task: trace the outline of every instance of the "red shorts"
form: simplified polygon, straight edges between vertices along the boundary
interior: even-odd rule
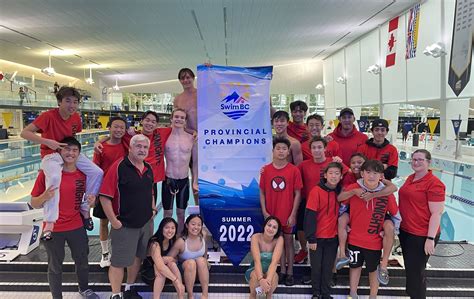
[[[294,232],[294,228],[296,227],[292,226],[282,226],[282,232],[285,234],[293,234]]]

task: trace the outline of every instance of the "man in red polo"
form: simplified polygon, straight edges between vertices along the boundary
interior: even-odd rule
[[[358,131],[354,125],[355,117],[352,109],[347,107],[341,110],[339,117],[339,123],[333,132],[329,134],[340,146],[342,162],[346,165],[350,165],[350,158],[352,154],[357,152],[358,147],[365,143],[367,141],[368,137],[364,134]]]

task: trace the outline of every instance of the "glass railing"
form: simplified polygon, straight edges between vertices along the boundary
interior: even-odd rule
[[[0,105],[13,106],[17,107],[21,106],[26,108],[31,107],[57,107],[57,101],[55,95],[51,93],[29,93],[28,97],[22,100],[20,98],[17,92],[13,92],[4,90],[0,90]],[[88,100],[82,101],[79,108],[81,110],[95,110],[110,111],[127,112],[132,113],[138,111],[142,111],[151,110],[162,113],[171,113],[172,109],[168,106],[161,103],[157,103],[150,101],[143,102],[137,110],[135,105],[132,107],[116,105],[112,105],[108,102],[102,101],[95,101],[89,98]]]
[[[458,241],[465,240],[474,243],[474,208],[474,165],[461,162],[457,162],[445,160],[438,158],[432,158],[431,168],[433,172],[446,186],[446,194],[445,211],[441,219],[441,239],[447,241]],[[399,177],[393,181],[398,187],[402,186],[408,176],[413,173],[409,161],[411,157],[406,151],[400,151],[400,159],[398,171]]]
[[[0,141],[0,202],[5,202],[29,200],[29,196],[38,172],[40,165],[40,145],[19,138],[17,139],[11,139]],[[76,137],[82,145],[82,152],[91,159],[93,155],[93,148],[94,142],[101,136],[109,133],[105,130],[91,130],[77,134]]]

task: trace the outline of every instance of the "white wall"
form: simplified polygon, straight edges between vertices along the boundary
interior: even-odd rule
[[[340,77],[346,78],[346,74],[345,65],[346,65],[345,58],[345,51],[344,49],[333,55],[333,66],[334,74],[333,72],[334,80],[334,95],[335,103],[336,107],[346,107],[346,84],[343,84],[336,82],[337,78]]]
[[[406,30],[409,17],[409,10],[399,15],[399,24],[397,32],[396,64],[386,69],[385,62],[388,38],[388,21],[356,41],[352,43],[326,59],[323,64],[323,70],[325,86],[325,92],[328,108],[341,108],[346,106],[407,103],[428,100],[445,100],[456,97],[447,83],[454,17],[455,0],[429,0],[422,3],[420,13],[420,19],[416,57],[408,60],[405,59],[406,40]],[[422,53],[427,46],[437,42],[443,42],[448,53],[445,57],[438,58],[429,57]],[[472,78],[459,97],[461,98],[474,97],[474,79]],[[382,65],[382,71],[379,76],[367,73],[365,69],[374,64]],[[335,83],[336,78],[345,73],[346,85]]]
[[[361,99],[362,105],[368,105],[379,104],[380,98],[380,81],[379,83],[380,74],[376,75],[366,72],[367,68],[372,65],[377,64],[380,66],[382,66],[379,48],[380,47],[379,36],[379,30],[377,29],[370,33],[360,40],[360,45],[361,73]]]
[[[361,71],[360,48],[360,44],[361,43],[357,42],[347,47],[345,52],[346,70],[347,81],[346,85],[347,91],[347,106],[360,106],[362,101],[361,96]]]

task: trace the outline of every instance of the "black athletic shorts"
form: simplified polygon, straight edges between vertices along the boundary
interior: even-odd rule
[[[376,271],[379,264],[382,252],[381,250],[372,250],[363,248],[349,244],[348,247],[349,250],[350,264],[349,263],[350,268],[355,268],[362,267],[365,260],[366,269],[367,267],[368,272],[372,272]]]
[[[166,177],[162,184],[162,206],[164,210],[173,210],[173,202],[175,196],[176,198],[176,204],[177,208],[182,209],[186,209],[188,204],[189,196],[189,178],[179,179],[174,179]]]
[[[93,210],[93,216],[100,219],[107,219],[107,216],[106,216],[102,206],[100,200],[99,200]]]

